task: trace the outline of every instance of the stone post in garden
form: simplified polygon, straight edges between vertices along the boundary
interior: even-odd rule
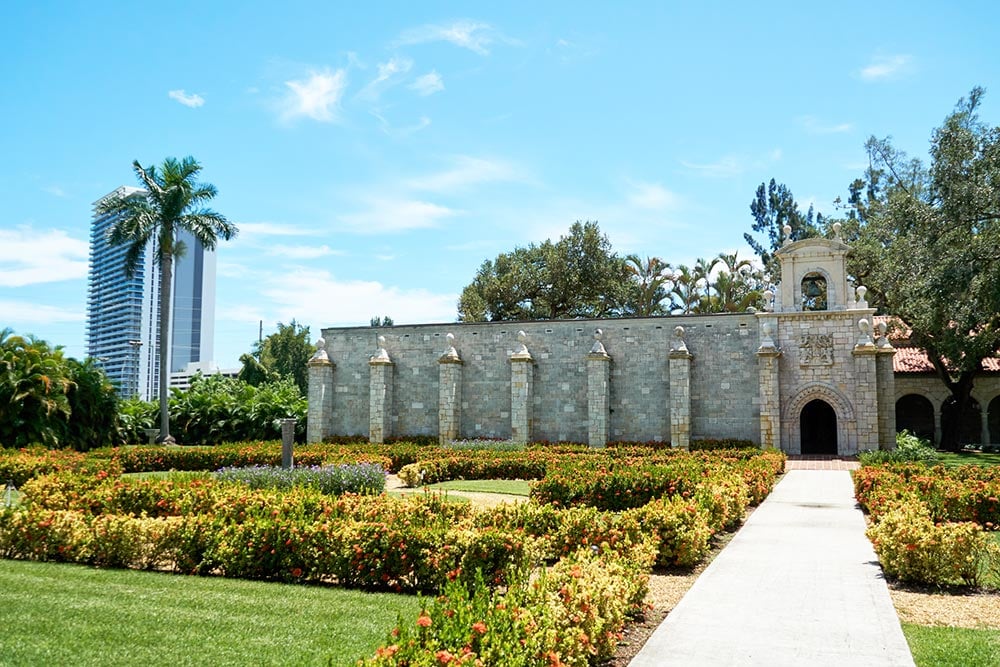
[[[334,393],[333,380],[335,365],[329,358],[325,348],[326,344],[324,338],[319,338],[316,343],[317,352],[308,361],[308,377],[309,381],[308,394],[307,443],[319,443],[332,432],[333,414],[333,401]]]
[[[526,346],[526,335],[524,331],[519,331],[517,335],[519,343],[518,347],[510,357],[511,365],[511,439],[516,442],[531,442],[533,386],[533,359]]]
[[[609,433],[609,400],[610,366],[611,358],[608,354],[602,341],[603,335],[602,329],[597,329],[594,334],[595,342],[587,356],[587,365],[588,443],[590,447],[599,448],[606,446]]]
[[[454,345],[455,337],[452,333],[446,335],[449,347],[439,359],[439,443],[444,444],[460,437],[461,408],[462,392],[462,368],[463,362]]]
[[[285,418],[281,420],[282,444],[282,460],[281,465],[283,469],[290,469],[294,466],[293,453],[295,430],[297,419],[293,417],[291,418]]]
[[[895,417],[895,391],[893,358],[896,352],[886,336],[887,326],[883,321],[876,324],[877,338],[875,342],[877,351],[876,360],[877,392],[877,406],[880,449],[895,449],[896,422]]]
[[[689,351],[683,338],[684,330],[680,325],[674,328],[674,337],[671,343],[671,349],[668,356],[669,372],[669,383],[670,441],[672,448],[690,449],[691,414],[690,405],[690,368],[693,356]]]
[[[392,391],[394,365],[385,348],[386,340],[381,334],[378,338],[379,349],[369,359],[370,372],[369,413],[369,442],[374,443],[383,443],[391,434]]]
[[[768,313],[758,315],[760,326],[760,345],[757,352],[759,372],[760,396],[760,448],[781,448],[780,420],[780,400],[779,359],[782,353],[775,342],[777,318]]]

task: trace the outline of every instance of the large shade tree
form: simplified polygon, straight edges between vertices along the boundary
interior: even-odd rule
[[[1000,351],[1000,127],[988,127],[977,115],[984,91],[976,87],[933,133],[928,167],[897,150],[888,139],[870,139],[866,145],[873,165],[869,175],[876,174],[882,181],[865,199],[858,243],[859,256],[866,261],[866,282],[883,296],[887,311],[901,318],[912,329],[911,342],[924,349],[938,374],[951,393],[956,414],[966,413],[976,376],[981,372],[984,360]],[[959,447],[960,419],[951,419],[944,422],[941,446],[953,450]]]
[[[181,159],[166,158],[158,169],[154,166],[143,167],[138,161],[133,161],[133,170],[145,192],[144,196],[108,197],[97,206],[97,215],[113,215],[116,219],[108,231],[108,241],[113,245],[127,244],[126,273],[133,276],[150,242],[160,273],[159,369],[160,433],[158,441],[166,443],[174,441],[169,432],[168,392],[171,296],[173,261],[185,253],[184,243],[178,239],[180,232],[187,231],[208,250],[214,250],[219,239],[228,240],[236,236],[237,228],[222,215],[204,206],[218,194],[213,185],[195,181],[202,167],[192,156]]]
[[[472,282],[464,288],[459,301],[459,319],[466,322],[574,318],[593,318],[623,315],[630,310],[628,302],[632,288],[631,276],[625,260],[614,252],[607,237],[601,233],[596,222],[575,222],[568,233],[556,242],[547,240],[541,244],[516,248],[483,263]]]

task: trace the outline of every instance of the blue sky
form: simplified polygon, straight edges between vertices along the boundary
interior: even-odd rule
[[[575,220],[597,220],[618,252],[657,256],[676,264],[745,248],[741,235],[752,224],[748,206],[758,184],[773,177],[789,186],[801,204],[826,212],[867,164],[862,144],[869,135],[892,136],[898,147],[925,157],[931,132],[975,84],[988,89],[981,115],[992,125],[1000,125],[999,5],[995,2],[761,3],[588,2],[420,3],[177,2],[161,5],[40,1],[5,5],[0,27],[3,106],[0,151],[0,324],[65,346],[69,355],[83,357],[89,221],[92,202],[120,185],[136,185],[130,164],[193,155],[220,192],[213,206],[241,227],[240,236],[219,248],[215,361],[229,367],[253,344],[261,319],[266,332],[294,318],[318,335],[322,326],[365,325],[373,315],[390,315],[398,324],[454,321],[458,295],[484,260],[517,246],[560,236]]]

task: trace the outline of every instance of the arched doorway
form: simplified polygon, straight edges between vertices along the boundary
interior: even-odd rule
[[[904,429],[921,438],[933,443],[935,434],[934,413],[934,407],[930,400],[920,394],[909,394],[900,398],[896,403],[896,428],[898,433]]]
[[[995,444],[1000,442],[1000,396],[996,396],[988,405],[988,422],[990,442]]]
[[[942,429],[945,433],[957,418],[960,422],[959,433],[959,444],[979,444],[982,438],[981,427],[981,409],[979,403],[971,396],[963,414],[959,417],[956,401],[953,397],[949,397],[942,406]]]
[[[826,402],[819,399],[815,399],[806,404],[803,408],[800,415],[801,453],[805,455],[837,455],[837,418],[835,410]]]

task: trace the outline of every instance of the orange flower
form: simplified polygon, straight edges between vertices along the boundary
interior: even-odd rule
[[[416,622],[418,626],[425,627],[425,628],[431,626],[433,620],[429,616],[421,614],[423,615],[419,616]]]
[[[456,657],[447,650],[438,650],[435,655],[437,659],[441,664],[446,665],[452,661]]]
[[[302,576],[302,569],[297,567],[296,567],[291,570],[291,572],[292,576],[297,578]]]
[[[477,622],[472,625],[472,630],[477,633],[481,634],[485,634],[487,630],[485,623],[481,622]]]

